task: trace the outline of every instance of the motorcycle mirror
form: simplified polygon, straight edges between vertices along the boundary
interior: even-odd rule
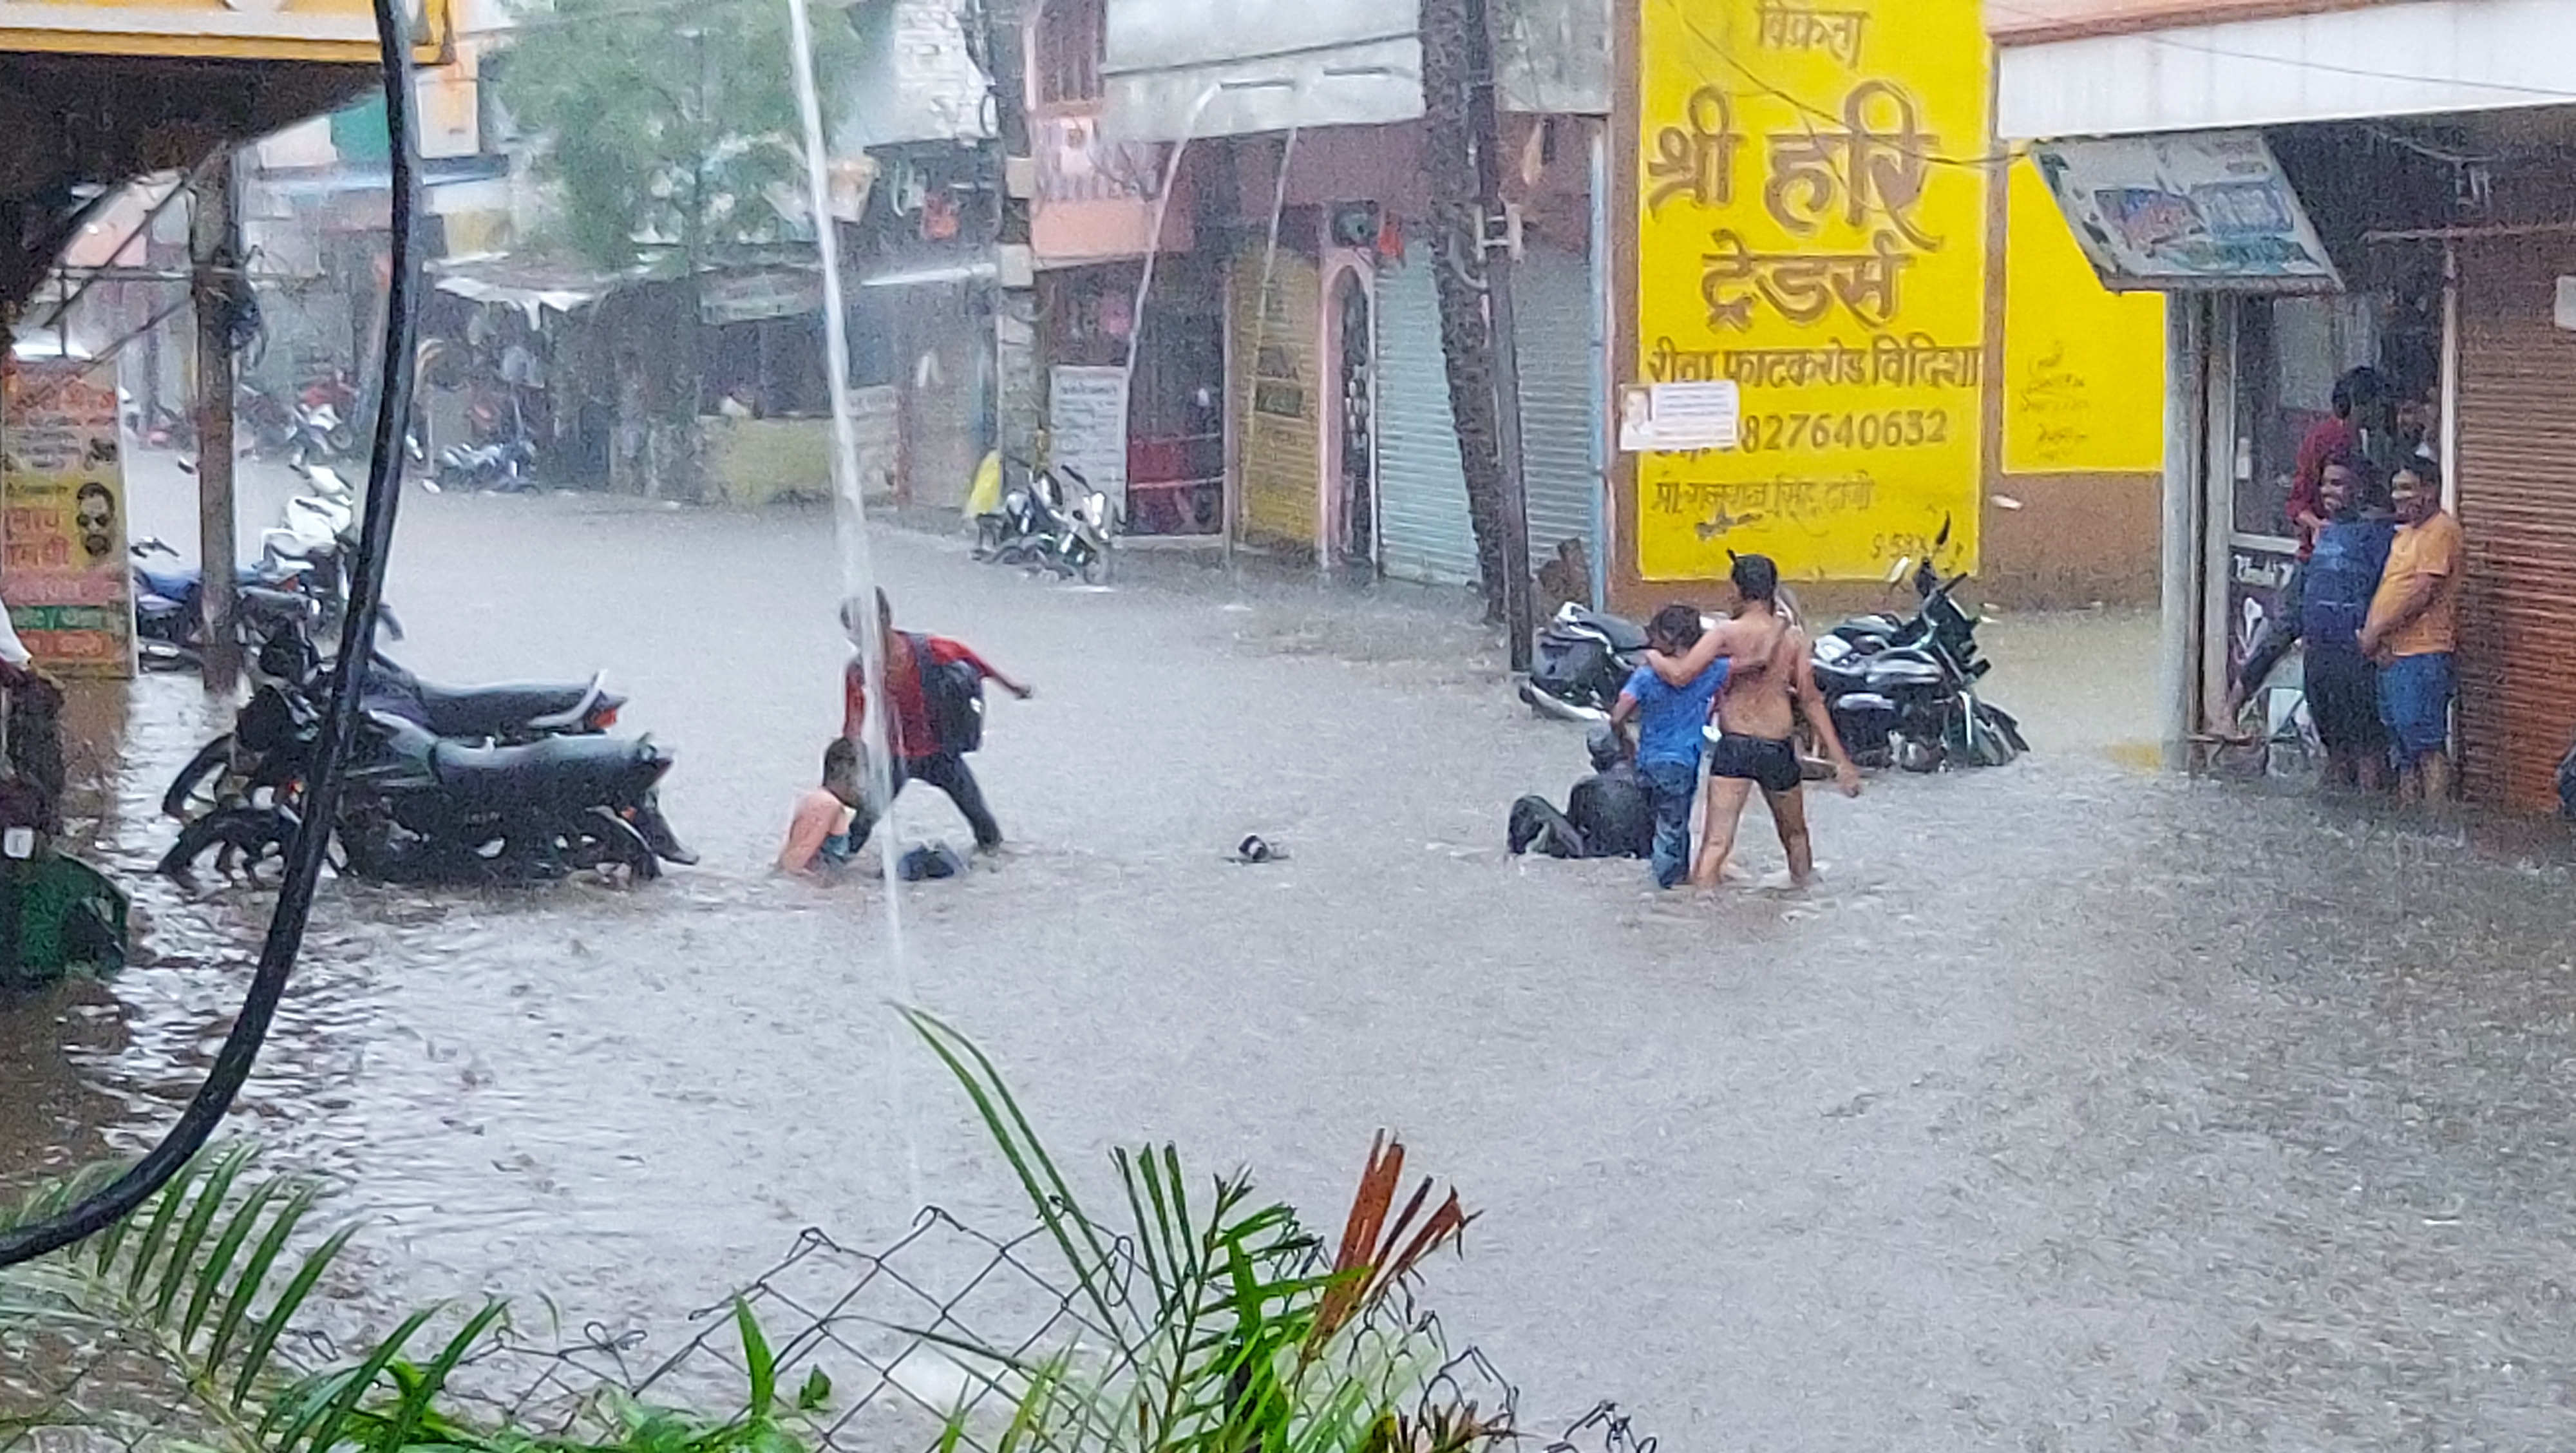
[[[1951,537],[1953,524],[1953,517],[1945,512],[1944,522],[1935,540],[1935,548],[1946,547]]]
[[[1885,583],[1892,586],[1900,582],[1915,563],[1910,555],[1899,558],[1890,568]]]

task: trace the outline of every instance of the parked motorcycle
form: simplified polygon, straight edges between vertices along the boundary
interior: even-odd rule
[[[998,514],[980,517],[977,556],[1000,564],[1047,569],[1062,578],[1080,578],[1086,583],[1100,583],[1108,574],[1111,542],[1116,530],[1114,508],[1105,493],[1091,488],[1080,471],[1065,466],[1060,481],[1054,469],[1033,470],[1029,485],[1004,491]],[[1066,486],[1069,481],[1074,496],[1068,504]]]
[[[1604,722],[1633,671],[1643,664],[1648,645],[1645,630],[1624,618],[1569,602],[1542,629],[1536,643],[1532,671],[1519,687],[1521,698],[1541,714],[1561,720],[1589,723]]]
[[[455,444],[439,452],[434,481],[441,489],[452,488],[482,489],[505,493],[520,492],[533,487],[536,458],[534,444],[523,438],[476,445]]]
[[[1978,697],[1978,686],[1993,664],[1978,653],[1974,619],[1956,604],[1955,592],[1968,578],[1964,573],[1944,580],[1929,554],[1919,562],[1901,559],[1890,573],[1891,581],[1905,578],[1909,567],[1920,605],[1910,618],[1884,614],[1857,617],[1816,638],[1811,669],[1845,747],[1858,764],[1927,772],[1953,766],[2002,766],[2029,750],[2014,716]],[[1933,549],[1946,546],[1951,531],[1946,521]]]
[[[194,669],[201,664],[204,643],[202,570],[193,565],[158,563],[164,558],[176,563],[179,552],[157,538],[147,537],[131,545],[138,657],[146,669]],[[251,651],[283,631],[301,632],[320,619],[321,609],[308,584],[309,567],[263,560],[239,567],[235,618],[243,646]]]
[[[450,740],[390,712],[372,710],[365,716],[334,826],[345,870],[359,877],[398,882],[542,881],[593,868],[624,868],[636,882],[658,877],[663,862],[694,863],[660,812],[656,790],[674,759],[647,739],[556,736],[516,745],[484,746]],[[299,828],[302,786],[318,746],[332,676],[304,652],[280,646],[261,652],[263,682],[231,731],[200,750],[164,795],[164,811],[183,820],[180,835],[158,865],[162,873],[184,877],[210,851],[220,852],[224,866],[281,853]]]

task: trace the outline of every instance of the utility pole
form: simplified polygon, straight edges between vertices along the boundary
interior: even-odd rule
[[[193,267],[192,296],[197,330],[195,431],[198,443],[203,683],[208,692],[228,696],[238,687],[241,663],[235,619],[237,594],[236,565],[234,406],[236,388],[232,336],[235,295],[242,285],[234,199],[234,158],[227,152],[209,164],[194,183],[191,246]]]
[[[1025,483],[1025,469],[1036,465],[1043,410],[1036,349],[1037,303],[1033,276],[1017,276],[1014,260],[1030,260],[1035,165],[1027,102],[1027,57],[1022,28],[1022,6],[1013,0],[981,0],[983,62],[990,89],[998,164],[999,207],[996,232],[995,347],[994,399],[997,442],[1007,483]]]
[[[1484,0],[1420,0],[1419,21],[1425,113],[1424,168],[1430,185],[1441,338],[1471,522],[1474,527],[1489,619],[1505,627],[1513,669],[1527,671],[1534,648],[1526,511],[1520,471],[1519,402],[1508,247],[1501,245],[1500,161],[1489,18]]]
[[[1523,449],[1513,281],[1514,258],[1501,186],[1501,153],[1492,30],[1487,0],[1462,0],[1465,13],[1464,56],[1468,79],[1467,116],[1474,151],[1478,214],[1483,228],[1484,267],[1490,324],[1503,533],[1504,607],[1511,670],[1525,673],[1533,665],[1535,626]]]

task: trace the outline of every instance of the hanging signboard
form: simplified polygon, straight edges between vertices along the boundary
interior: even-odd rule
[[[1636,271],[1633,382],[1650,387],[1732,383],[1741,403],[1734,449],[1635,454],[1638,572],[1648,581],[1721,579],[1732,552],[1767,553],[1792,580],[1879,580],[1895,556],[1923,553],[1948,520],[1958,569],[1976,569],[1986,348],[1988,77],[1979,0],[1644,0],[1637,33]]]
[[[5,559],[0,559],[0,594],[16,631],[37,664],[61,675],[122,678],[133,674],[133,614],[116,385],[113,367],[76,359],[16,361],[0,390],[0,501],[5,501]]]
[[[1128,381],[1125,369],[1114,367],[1056,366],[1051,370],[1049,404],[1049,452],[1069,495],[1087,486],[1125,505],[1128,468]],[[1079,474],[1082,484],[1076,485],[1071,474]]]
[[[2251,130],[2043,142],[2032,145],[2031,157],[2077,240],[2107,287],[2117,290],[2340,291],[2343,281],[2262,134]]]

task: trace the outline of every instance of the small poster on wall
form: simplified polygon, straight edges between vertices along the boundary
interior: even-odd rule
[[[5,565],[0,565],[0,593],[16,631],[37,664],[65,676],[124,678],[133,674],[133,614],[118,409],[113,368],[81,360],[15,361],[0,388],[0,499],[5,499]]]
[[[1738,384],[1722,382],[1665,383],[1621,389],[1619,449],[1629,453],[1686,453],[1737,448],[1740,426],[1740,396]]]

